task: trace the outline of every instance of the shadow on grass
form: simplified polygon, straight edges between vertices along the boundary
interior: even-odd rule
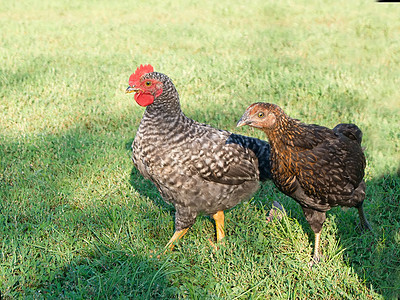
[[[176,288],[171,286],[168,280],[168,275],[180,272],[168,258],[159,259],[123,251],[102,245],[95,245],[92,249],[95,253],[87,257],[75,260],[62,268],[56,274],[50,274],[54,279],[49,282],[45,282],[36,288],[33,294],[36,295],[40,294],[47,297],[58,296],[62,296],[68,299],[102,299],[124,298],[137,299],[172,299],[177,293]]]
[[[342,247],[346,249],[344,253],[345,260],[352,266],[359,276],[361,280],[366,282],[367,285],[371,284],[376,291],[383,294],[386,299],[400,299],[400,212],[399,208],[400,200],[400,173],[398,170],[397,174],[388,174],[367,182],[367,190],[364,205],[367,217],[374,231],[364,233],[356,232],[356,227],[351,225],[358,223],[358,217],[356,211],[352,212],[348,211],[343,213],[345,220],[337,225]],[[348,222],[349,215],[354,221]]]
[[[0,135],[0,289],[3,299],[52,297],[81,298],[99,298],[128,297],[140,299],[153,298],[172,298],[176,293],[175,288],[170,285],[167,278],[169,274],[177,272],[167,257],[153,258],[147,249],[146,241],[137,246],[136,239],[141,236],[152,221],[142,221],[128,188],[121,185],[126,179],[122,176],[116,181],[112,178],[120,173],[121,163],[116,159],[112,160],[106,155],[109,151],[114,158],[126,154],[119,140],[107,134],[91,132],[84,128],[75,128],[59,134],[22,137],[11,140]],[[152,214],[149,218],[154,219]]]

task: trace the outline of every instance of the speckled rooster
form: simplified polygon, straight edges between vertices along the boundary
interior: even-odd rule
[[[269,144],[261,140],[231,133],[227,131],[216,129],[208,125],[199,123],[185,116],[181,109],[177,90],[171,80],[165,75],[154,71],[151,65],[141,65],[130,77],[126,93],[135,93],[134,98],[138,104],[146,108],[132,145],[133,153],[132,158],[136,167],[144,177],[151,180],[158,189],[164,200],[173,204],[176,210],[175,217],[175,232],[165,248],[171,249],[176,241],[183,236],[195,222],[197,216],[202,213],[212,216],[216,223],[217,242],[224,238],[224,210],[232,208],[242,200],[249,199],[259,186],[259,181],[271,178],[269,157],[271,152]]]

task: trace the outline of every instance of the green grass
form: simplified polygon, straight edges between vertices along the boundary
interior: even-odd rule
[[[3,1],[0,5],[0,210],[0,290],[4,299],[20,298],[109,299],[113,298],[268,299],[397,299],[400,295],[400,177],[398,172],[400,161],[400,6],[369,1],[343,1],[332,3],[317,1],[206,1],[198,4],[194,1],[49,1]],[[265,138],[262,132],[247,128],[238,130],[235,125],[247,106],[256,101],[269,101],[282,106],[289,115],[307,122],[332,127],[340,122],[354,122],[363,130],[365,151],[368,162],[366,175],[367,189],[365,210],[375,232],[360,234],[356,231],[357,213],[353,208],[347,211],[336,208],[329,213],[322,235],[323,262],[311,270],[306,266],[312,254],[313,235],[297,204],[277,191],[271,182],[265,183],[252,199],[226,212],[226,242],[214,252],[207,239],[215,239],[214,226],[208,217],[201,217],[171,254],[156,257],[173,233],[173,208],[163,202],[156,189],[139,175],[130,161],[130,147],[143,111],[125,91],[130,74],[142,63],[151,63],[156,70],[169,75],[177,86],[185,113],[196,120],[239,133]],[[266,223],[265,219],[274,200],[282,202],[289,215],[280,222]]]

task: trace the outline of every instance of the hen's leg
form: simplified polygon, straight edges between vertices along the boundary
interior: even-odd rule
[[[309,265],[311,268],[314,264],[319,263],[319,262],[321,258],[320,249],[320,241],[323,224],[325,222],[326,218],[326,213],[307,208],[302,207],[305,216],[307,221],[310,225],[315,235],[315,239],[314,252],[313,259],[310,261]]]
[[[225,237],[224,228],[224,213],[223,211],[219,211],[213,215],[213,218],[215,221],[216,226],[217,242],[221,240]]]
[[[320,243],[322,228],[321,231],[316,233],[315,234],[314,252],[313,258],[312,259],[309,263],[310,268],[311,267],[315,264],[319,263],[321,258],[320,249]]]
[[[187,228],[177,231],[175,231],[174,234],[167,244],[166,244],[164,253],[168,251],[172,251],[172,250],[174,246],[175,241],[176,241],[183,237],[187,232],[189,228]]]
[[[368,230],[372,231],[372,228],[367,220],[364,212],[363,207],[361,204],[359,207],[357,207],[359,215],[360,221],[360,225],[362,230]]]
[[[353,196],[358,203],[356,206],[358,210],[360,222],[360,228],[363,232],[367,230],[372,231],[372,228],[368,222],[365,215],[363,208],[363,204],[365,197],[365,193],[366,185],[364,181],[365,180],[363,180],[354,192],[354,196]]]
[[[164,253],[168,251],[168,250],[172,250],[176,241],[183,237],[187,232],[190,227],[195,223],[196,219],[196,213],[191,212],[189,208],[180,206],[179,205],[175,205],[176,212],[175,215],[175,230],[174,234],[169,241],[165,247],[165,249]]]

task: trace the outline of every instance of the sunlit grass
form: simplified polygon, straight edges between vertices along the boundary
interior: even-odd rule
[[[400,162],[400,23],[398,6],[372,2],[348,1],[333,4],[317,1],[266,1],[207,1],[200,3],[189,1],[114,2],[110,1],[3,1],[0,5],[0,226],[0,292],[6,298],[135,298],[294,299],[398,298],[400,289],[400,226],[399,222],[400,180],[397,172]],[[215,252],[207,240],[215,238],[213,223],[207,217],[201,216],[173,253],[156,258],[173,232],[173,208],[163,202],[155,187],[140,176],[130,161],[130,146],[143,111],[124,91],[130,74],[142,63],[151,63],[156,70],[170,76],[179,90],[183,111],[192,118],[218,127],[264,139],[263,133],[249,128],[237,129],[234,125],[247,106],[256,101],[268,101],[282,106],[289,115],[302,121],[332,127],[341,122],[355,122],[364,132],[363,142],[368,163],[366,175],[367,186],[366,213],[374,229],[373,235],[356,233],[357,213],[334,208],[328,215],[322,238],[325,261],[310,271],[307,266],[312,250],[313,235],[297,204],[276,190],[271,182],[264,184],[251,201],[241,204],[226,213],[227,241]],[[273,200],[281,202],[290,214],[280,222],[266,224],[265,219]]]

